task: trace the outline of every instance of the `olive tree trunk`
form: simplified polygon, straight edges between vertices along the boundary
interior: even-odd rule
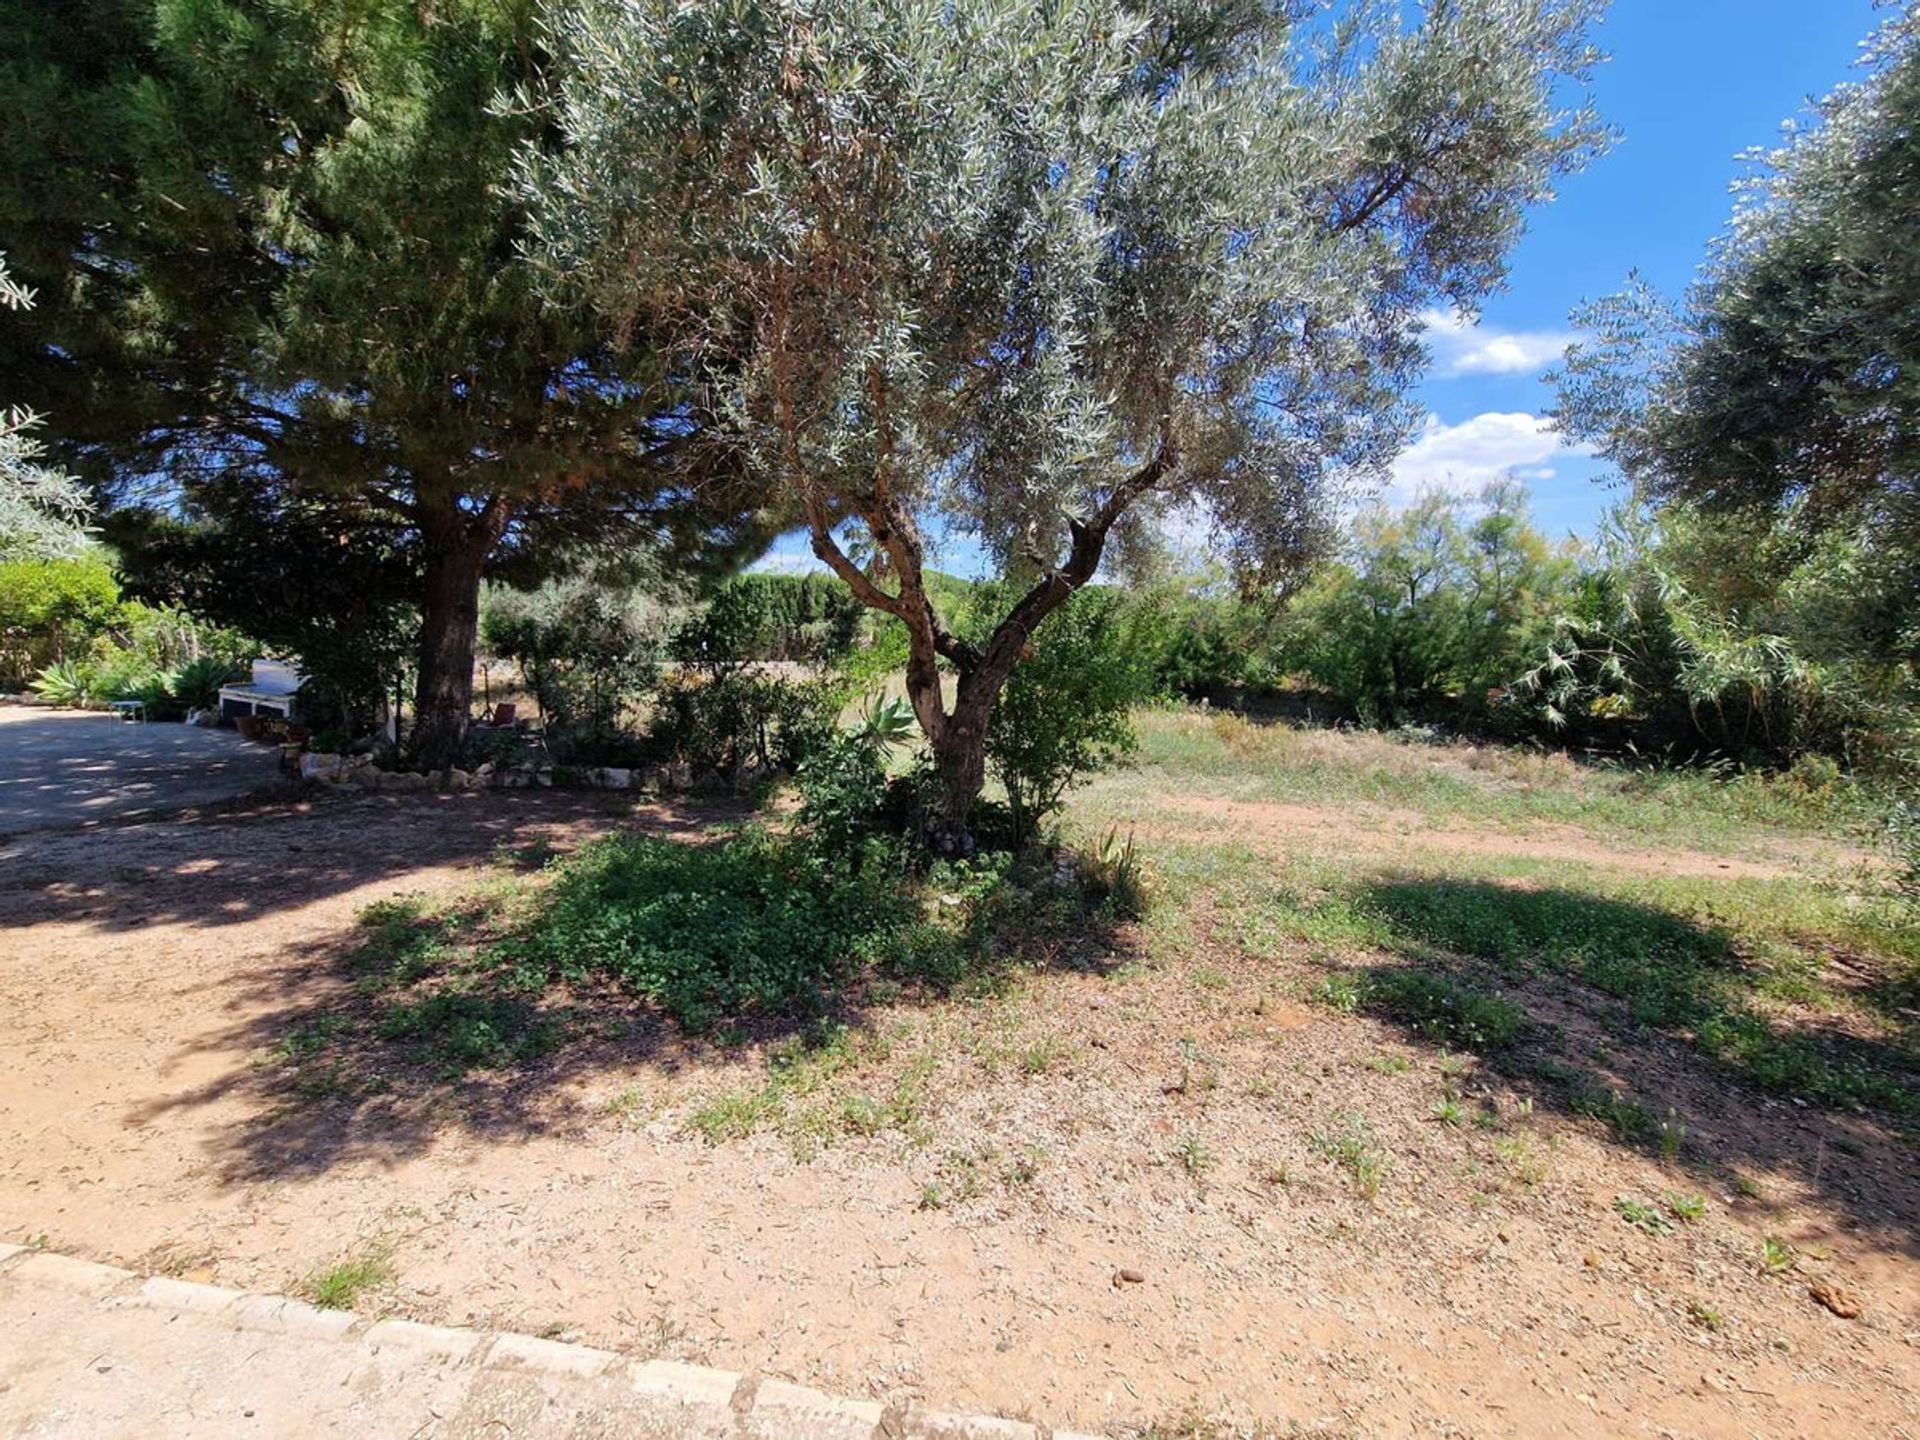
[[[934,854],[962,859],[976,850],[971,814],[986,781],[986,736],[993,708],[1017,664],[1029,653],[1036,628],[1097,572],[1108,532],[1132,503],[1160,482],[1175,462],[1172,445],[1165,435],[1153,457],[1115,485],[1093,514],[1068,521],[1070,544],[1065,560],[1038,577],[983,642],[977,644],[954,635],[944,624],[924,586],[923,547],[911,516],[896,503],[879,499],[859,512],[898,585],[888,592],[849,558],[834,539],[827,506],[816,496],[807,497],[813,553],[844,581],[862,603],[901,619],[910,637],[905,686],[934,758],[939,787],[925,824],[925,841]],[[943,659],[958,679],[950,710],[943,693]]]

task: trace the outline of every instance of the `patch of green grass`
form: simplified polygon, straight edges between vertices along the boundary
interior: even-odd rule
[[[1525,1011],[1503,997],[1435,972],[1381,965],[1364,971],[1347,971],[1330,976],[1311,993],[1318,1002],[1347,1013],[1362,1009],[1389,1017],[1430,1042],[1481,1052],[1498,1050],[1512,1045],[1528,1025]]]
[[[1633,1143],[1643,1142],[1653,1130],[1653,1123],[1644,1106],[1638,1099],[1599,1080],[1590,1074],[1547,1059],[1533,1065],[1533,1071],[1542,1081],[1559,1089],[1570,1112],[1603,1123],[1621,1140]]]
[[[1907,1020],[1920,997],[1920,928],[1841,852],[1815,852],[1791,837],[1828,836],[1854,843],[1879,826],[1881,803],[1850,784],[1808,784],[1803,778],[1593,767],[1541,752],[1256,725],[1236,716],[1174,710],[1141,715],[1142,768],[1099,778],[1079,804],[1090,825],[1143,821],[1177,830],[1156,856],[1178,897],[1209,900],[1215,933],[1259,959],[1323,949],[1347,964],[1364,952],[1388,952],[1429,971],[1454,971],[1464,957],[1519,983],[1545,977],[1576,981],[1618,1002],[1626,1024],[1674,1033],[1762,1087],[1828,1106],[1868,1106],[1902,1117],[1920,1116],[1920,1038]],[[1391,806],[1438,822],[1523,828],[1547,821],[1652,844],[1760,851],[1783,872],[1716,874],[1693,863],[1651,873],[1554,857],[1430,851],[1427,874],[1369,874],[1367,806]],[[1294,853],[1278,886],[1271,861],[1244,846],[1184,836],[1173,796],[1209,792],[1234,801],[1292,801],[1363,816],[1351,835],[1334,834],[1318,853]],[[1333,981],[1321,998],[1347,1010],[1366,1003],[1358,983]],[[1865,1023],[1807,1024],[1806,1010],[1863,1017]]]
[[[1492,1143],[1494,1152],[1514,1179],[1528,1188],[1538,1187],[1546,1179],[1549,1169],[1548,1160],[1525,1135],[1498,1136]]]
[[[1674,1219],[1687,1224],[1695,1223],[1704,1217],[1707,1211],[1707,1202],[1704,1196],[1668,1191],[1663,1196],[1663,1203],[1667,1211]]]
[[[941,1181],[936,1179],[923,1182],[920,1189],[917,1208],[923,1210],[939,1210],[947,1208],[952,1201],[948,1187]]]
[[[1649,1235],[1657,1236],[1671,1233],[1673,1226],[1659,1208],[1632,1197],[1621,1195],[1614,1198],[1613,1207],[1625,1222]]]
[[[303,1022],[288,1033],[274,1048],[275,1057],[282,1060],[298,1060],[314,1055],[323,1050],[336,1038],[346,1031],[349,1023],[346,1016],[336,1013],[324,1013]]]
[[[415,999],[391,1002],[375,1023],[380,1037],[403,1044],[450,1079],[474,1069],[490,1069],[526,1061],[550,1051],[559,1041],[558,1021],[524,999],[471,989],[446,989]]]
[[[1364,1062],[1365,1068],[1376,1073],[1388,1075],[1402,1075],[1414,1069],[1413,1062],[1402,1056],[1386,1054],[1371,1056]]]
[[[1774,1236],[1768,1236],[1763,1239],[1761,1253],[1762,1266],[1769,1273],[1780,1274],[1792,1269],[1797,1263],[1797,1251],[1789,1242]]]
[[[949,1203],[962,1203],[977,1198],[985,1192],[986,1176],[979,1156],[953,1150],[943,1157],[939,1171],[939,1179]]]
[[[1700,1328],[1716,1332],[1723,1328],[1724,1317],[1718,1308],[1708,1303],[1696,1300],[1690,1300],[1687,1305],[1687,1313],[1689,1321]]]
[[[713,1144],[746,1138],[762,1128],[778,1128],[792,1140],[797,1158],[810,1159],[821,1149],[846,1136],[868,1137],[898,1129],[916,1144],[924,1142],[924,1090],[937,1058],[930,1050],[915,1057],[900,1070],[886,1094],[842,1088],[866,1067],[888,1058],[892,1051],[887,1037],[830,1023],[787,1038],[768,1048],[766,1078],[762,1083],[725,1090],[694,1107],[686,1117],[687,1128]]]
[[[1182,1137],[1175,1150],[1175,1157],[1188,1174],[1197,1179],[1205,1175],[1216,1163],[1214,1154],[1197,1130],[1189,1130]]]
[[[1671,1162],[1677,1159],[1684,1144],[1687,1131],[1687,1126],[1674,1109],[1669,1107],[1665,1118],[1659,1126],[1659,1147],[1663,1158]]]
[[[1365,1116],[1351,1113],[1341,1117],[1333,1126],[1312,1135],[1310,1145],[1316,1155],[1345,1172],[1354,1190],[1365,1198],[1372,1198],[1378,1193],[1386,1168],[1386,1152]]]
[[[687,1117],[687,1127],[713,1145],[746,1138],[777,1113],[779,1095],[764,1085],[747,1089],[735,1089],[722,1092],[694,1108]]]
[[[609,1118],[628,1126],[636,1126],[651,1116],[656,1108],[654,1099],[645,1087],[636,1082],[624,1087],[606,1102],[605,1112]]]
[[[1071,1047],[1056,1036],[1048,1035],[1035,1040],[1021,1049],[1018,1055],[1018,1066],[1020,1073],[1030,1078],[1052,1073],[1065,1065],[1071,1054]]]
[[[1559,754],[1525,747],[1428,739],[1412,735],[1330,731],[1254,723],[1232,713],[1174,708],[1140,711],[1134,718],[1140,741],[1140,771],[1101,777],[1095,787],[1105,825],[1137,815],[1149,780],[1170,776],[1188,789],[1352,811],[1372,807],[1416,810],[1428,818],[1514,826],[1543,822],[1577,825],[1594,832],[1693,846],[1740,845],[1764,830],[1809,835],[1840,835],[1874,822],[1881,808],[1869,794],[1851,785],[1810,787],[1790,775],[1745,774],[1717,775],[1705,771],[1584,763]]]
[[[302,1287],[303,1293],[313,1304],[327,1309],[350,1310],[368,1292],[390,1284],[396,1275],[390,1261],[382,1253],[345,1258],[308,1276]]]
[[[364,935],[347,960],[359,991],[370,994],[408,987],[443,968],[460,951],[454,939],[460,930],[478,918],[478,907],[432,908],[424,897],[406,896],[370,903],[357,916]]]
[[[1788,1019],[1768,1013],[1756,973],[1725,928],[1646,904],[1567,888],[1531,887],[1479,879],[1403,876],[1364,883],[1361,904],[1381,917],[1392,936],[1390,947],[1417,959],[1438,951],[1491,965],[1517,981],[1544,975],[1573,979],[1623,1003],[1629,1023],[1685,1035],[1696,1048],[1766,1088],[1828,1105],[1869,1105],[1902,1115],[1920,1115],[1920,1094],[1912,1085],[1912,1054],[1895,1040],[1874,1049],[1796,1030]],[[1526,1023],[1517,1006],[1420,969],[1379,966],[1323,995],[1332,1004],[1377,1009],[1427,1037],[1482,1051],[1512,1042]]]

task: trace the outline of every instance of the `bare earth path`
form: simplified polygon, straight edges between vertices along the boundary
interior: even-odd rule
[[[930,1013],[875,1005],[864,1022],[901,1056],[926,1055],[926,1134],[852,1137],[810,1154],[777,1132],[713,1146],[687,1129],[693,1103],[764,1074],[760,1056],[700,1046],[630,1016],[524,1067],[450,1086],[395,1080],[345,1095],[289,1089],[274,1053],[351,989],[341,963],[361,907],[381,897],[467,888],[507,849],[568,845],[626,823],[685,833],[703,816],[592,797],[523,793],[354,797],[0,842],[0,1238],[245,1290],[286,1292],[343,1256],[378,1252],[395,1277],[365,1303],[384,1314],[578,1339],[631,1355],[691,1360],[884,1401],[905,1397],[1099,1430],[1217,1410],[1330,1434],[1911,1436],[1920,1433],[1916,1203],[1910,1148],[1862,1119],[1830,1116],[1711,1085],[1676,1051],[1642,1060],[1690,1119],[1687,1170],[1623,1148],[1560,1115],[1535,1114],[1493,1077],[1465,1076],[1540,1163],[1509,1161],[1490,1137],[1433,1124],[1434,1059],[1376,1021],[1301,1009],[1224,953],[1225,987],[1162,969],[1131,978],[1061,970],[1004,997]],[[1362,1201],[1319,1156],[1313,1137],[1363,1108],[1393,1156],[1378,1200]],[[1702,1190],[1708,1216],[1657,1238],[1619,1222],[1616,1196]],[[1861,1315],[1844,1320],[1808,1297],[1821,1282],[1861,1297]],[[1793,1242],[1797,1267],[1768,1274],[1756,1258],[1767,1235]]]

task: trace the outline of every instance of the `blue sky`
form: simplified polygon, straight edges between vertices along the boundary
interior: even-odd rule
[[[1588,171],[1563,183],[1558,201],[1537,211],[1514,257],[1509,288],[1486,303],[1478,330],[1434,329],[1435,366],[1417,394],[1428,412],[1427,429],[1398,463],[1391,498],[1404,499],[1423,483],[1470,489],[1509,469],[1528,478],[1537,521],[1552,533],[1590,533],[1611,496],[1595,460],[1561,449],[1539,420],[1553,399],[1539,377],[1567,340],[1568,316],[1580,302],[1617,291],[1635,267],[1664,292],[1677,293],[1691,280],[1711,238],[1728,219],[1740,152],[1777,142],[1782,122],[1845,79],[1877,20],[1873,0],[1615,0],[1598,40],[1612,58],[1596,72],[1594,88],[1603,116],[1622,133],[1618,145]],[[788,536],[761,564],[769,568],[803,568],[812,560],[802,539]],[[968,574],[979,565],[974,546],[954,543],[937,560],[946,569]]]
[[[1727,220],[1741,151],[1777,142],[1780,123],[1844,80],[1877,19],[1871,0],[1616,0],[1599,39],[1612,58],[1596,73],[1595,90],[1602,113],[1623,134],[1618,146],[1586,173],[1564,182],[1559,200],[1536,213],[1513,261],[1510,288],[1487,303],[1478,332],[1433,335],[1437,366],[1419,394],[1430,415],[1430,432],[1401,460],[1400,489],[1425,481],[1466,485],[1512,466],[1529,475],[1536,517],[1549,531],[1589,533],[1609,498],[1594,460],[1551,450],[1532,419],[1552,404],[1537,361],[1558,351],[1571,310],[1583,300],[1615,292],[1636,266],[1661,291],[1677,294],[1693,277],[1709,240]]]

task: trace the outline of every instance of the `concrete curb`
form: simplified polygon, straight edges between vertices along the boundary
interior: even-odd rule
[[[149,1309],[174,1317],[188,1314],[216,1318],[238,1329],[359,1347],[371,1354],[442,1367],[523,1373],[560,1380],[615,1384],[697,1435],[724,1435],[742,1440],[1098,1440],[1090,1436],[1000,1417],[953,1413],[838,1397],[778,1379],[665,1360],[634,1361],[618,1353],[511,1332],[486,1332],[324,1309],[290,1297],[250,1293],[131,1271],[21,1246],[0,1243],[0,1282],[44,1286],[93,1297],[99,1307]]]

